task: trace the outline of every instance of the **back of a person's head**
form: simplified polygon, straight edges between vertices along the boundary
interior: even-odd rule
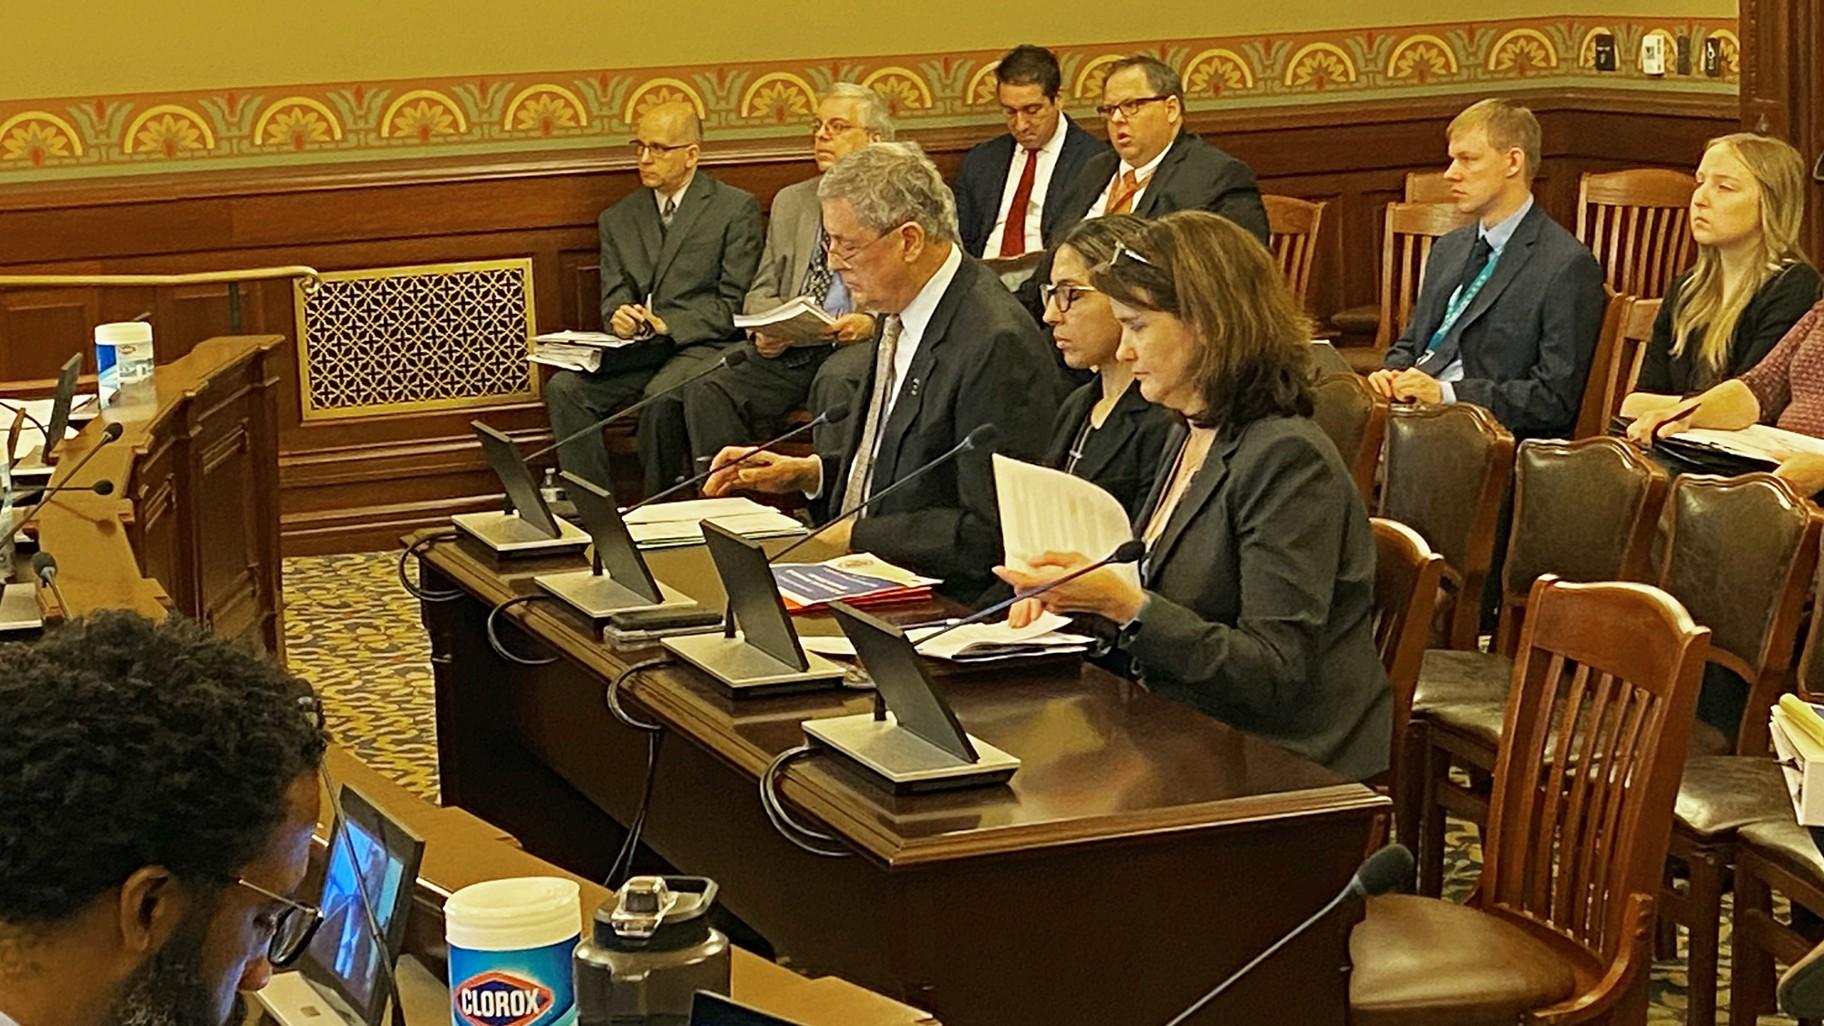
[[[953,194],[933,163],[914,142],[874,142],[843,157],[824,174],[818,189],[819,199],[847,201],[863,225],[876,232],[887,232],[909,222],[918,224],[928,238],[951,242],[958,240],[957,215]]]
[[[1465,133],[1479,130],[1485,131],[1489,146],[1498,152],[1520,149],[1524,155],[1526,163],[1526,179],[1529,183],[1539,174],[1542,157],[1542,133],[1539,123],[1530,109],[1501,98],[1488,98],[1475,103],[1458,114],[1447,127],[1447,140],[1456,140]]]
[[[104,612],[53,628],[38,642],[0,645],[0,925],[27,928],[63,921],[143,867],[160,865],[181,879],[211,886],[231,880],[237,868],[255,859],[288,813],[287,791],[318,767],[325,745],[309,687],[257,654],[176,616],[157,624],[128,612]]]
[[[1191,327],[1200,348],[1194,371],[1206,408],[1192,419],[1208,425],[1240,426],[1271,415],[1309,416],[1313,409],[1309,369],[1311,325],[1269,251],[1250,233],[1224,217],[1204,211],[1189,210],[1170,213],[1150,223],[1136,245],[1126,246],[1141,259],[1119,258],[1097,270],[1091,282],[1117,302],[1166,312]]]

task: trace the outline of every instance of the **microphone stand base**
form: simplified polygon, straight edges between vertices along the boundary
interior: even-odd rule
[[[965,761],[899,726],[891,711],[885,720],[876,720],[871,713],[803,721],[802,728],[812,744],[841,755],[868,774],[887,783],[895,792],[906,793],[999,785],[1011,778],[1021,765],[1020,759],[970,734],[969,741],[979,756],[976,762]]]
[[[555,518],[559,534],[552,538],[513,513],[492,511],[460,514],[451,517],[455,526],[503,558],[546,556],[583,551],[590,542],[590,536],[580,528],[560,518]]]
[[[834,686],[843,679],[844,667],[815,653],[804,653],[807,666],[804,670],[777,659],[751,644],[738,632],[733,639],[719,632],[668,637],[661,640],[663,647],[713,678],[727,691],[737,697]]]
[[[547,592],[571,606],[595,622],[605,621],[612,613],[695,605],[694,600],[661,582],[657,584],[662,597],[655,602],[620,584],[607,574],[596,574],[591,568],[577,571],[534,576],[534,583]]]

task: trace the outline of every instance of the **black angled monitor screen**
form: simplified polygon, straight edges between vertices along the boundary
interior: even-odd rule
[[[500,432],[476,420],[471,426],[478,436],[486,460],[501,482],[508,498],[521,520],[551,538],[559,538],[560,532],[557,523],[545,504],[530,471],[511,440]]]
[[[606,571],[613,581],[651,602],[661,602],[661,593],[614,503],[612,495],[591,482],[566,472],[561,474],[567,493],[574,502],[594,545],[596,572]]]
[[[304,976],[344,999],[357,1017],[370,1026],[384,1026],[387,994],[379,959],[397,962],[424,848],[423,841],[383,814],[354,791],[344,786],[339,792],[345,818],[335,824],[329,844],[320,906],[325,919],[299,963]],[[357,885],[364,892],[385,943],[384,953],[377,947]]]
[[[81,370],[83,358],[79,352],[68,359],[62,366],[54,395],[53,403],[40,458],[41,462],[47,461],[66,434],[76,385]]]
[[[848,637],[899,726],[952,755],[969,762],[979,761],[978,755],[947,702],[936,691],[914,646],[897,627],[840,602],[831,604],[831,611],[844,634]]]
[[[764,1013],[707,991],[697,991],[693,998],[689,1026],[799,1026],[794,1022]]]
[[[701,522],[706,545],[729,596],[731,612],[746,642],[782,663],[801,671],[808,669],[809,663],[791,626],[765,553],[759,545],[708,520]]]

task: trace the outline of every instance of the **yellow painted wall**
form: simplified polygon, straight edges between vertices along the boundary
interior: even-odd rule
[[[1737,17],[1739,0],[1487,0],[1479,5],[1452,0],[1165,0],[1113,3],[1084,0],[914,0],[907,2],[798,4],[787,0],[672,0],[639,6],[622,0],[550,0],[532,5],[503,0],[198,0],[153,4],[137,0],[9,0],[1,33],[8,57],[0,66],[0,100],[445,76],[916,53],[998,48],[1028,38],[1055,45],[1428,24],[1470,17],[1478,20],[1573,15],[1667,19]],[[818,10],[817,24],[781,19],[781,10]]]

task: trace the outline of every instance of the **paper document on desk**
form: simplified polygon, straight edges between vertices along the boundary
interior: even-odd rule
[[[1006,622],[973,624],[955,629],[927,644],[919,642],[945,629],[943,624],[917,628],[906,632],[921,655],[958,662],[980,662],[1087,651],[1093,643],[1092,638],[1065,632],[1071,621],[1059,614],[1045,614],[1026,627],[1014,629]],[[856,655],[852,644],[846,636],[803,636],[800,641],[806,650],[827,656],[852,658]]]
[[[851,553],[818,563],[775,565],[772,570],[776,583],[789,611],[798,612],[821,608],[834,600],[860,605],[921,599],[929,596],[931,587],[940,582],[894,565],[869,553]]]
[[[626,512],[623,516],[630,535],[641,549],[699,544],[703,536],[701,524],[706,519],[746,538],[758,539],[806,534],[807,529],[800,521],[746,497],[730,497],[657,503]]]
[[[818,301],[806,296],[798,296],[772,309],[749,315],[738,315],[733,318],[734,326],[742,329],[757,330],[769,335],[791,339],[795,345],[817,345],[830,343],[829,331],[836,320],[820,306]]]
[[[1134,536],[1127,512],[1117,498],[1093,483],[1053,469],[994,454],[993,463],[1006,566],[1031,572],[1034,560],[1046,552],[1076,552],[1092,560],[1104,559]],[[1139,578],[1136,564],[1115,564],[1108,568],[1138,587]]]
[[[1663,440],[1686,443],[1773,466],[1796,454],[1824,455],[1824,440],[1771,426],[1758,424],[1742,429],[1729,431],[1710,429],[1693,428],[1668,436]]]

